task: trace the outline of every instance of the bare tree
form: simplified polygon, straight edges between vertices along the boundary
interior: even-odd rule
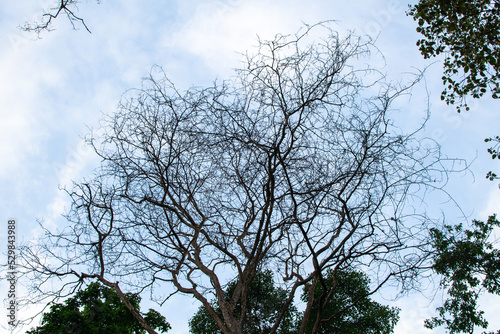
[[[29,31],[36,32],[39,36],[42,31],[50,31],[54,20],[55,20],[60,16],[65,15],[75,30],[77,24],[81,24],[89,33],[91,32],[84,20],[84,19],[77,15],[78,7],[79,0],[58,0],[54,2],[54,7],[52,7],[43,13],[40,20],[35,22],[26,22],[23,26],[19,27],[24,31]],[[97,3],[100,3],[100,0],[97,0]]]
[[[23,258],[30,273],[43,280],[59,277],[69,284],[95,278],[119,291],[119,286],[140,291],[150,289],[157,295],[166,290],[192,295],[202,303],[223,333],[243,333],[246,319],[233,314],[236,304],[243,306],[238,314],[244,315],[250,282],[260,270],[272,270],[288,292],[286,302],[273,327],[274,332],[295,296],[304,288],[310,291],[300,332],[304,334],[312,305],[318,304],[313,334],[323,319],[322,311],[336,287],[325,283],[325,274],[355,267],[379,276],[371,294],[391,278],[398,278],[404,283],[426,264],[428,217],[409,205],[426,190],[440,188],[448,176],[439,149],[432,141],[426,146],[417,136],[420,124],[415,132],[406,134],[391,122],[393,101],[407,93],[412,85],[394,87],[385,83],[379,72],[357,68],[372,46],[353,36],[342,38],[324,24],[318,24],[291,36],[278,35],[273,41],[261,41],[257,52],[247,55],[245,68],[237,71],[236,79],[206,88],[193,88],[181,93],[157,67],[141,88],[125,94],[117,113],[105,120],[103,136],[88,138],[103,162],[92,179],[77,184],[67,191],[73,203],[67,217],[69,224],[63,231],[49,233],[42,243],[23,248]],[[238,282],[230,299],[225,298],[226,284],[236,274]],[[217,298],[222,315],[218,315],[209,300]],[[323,294],[313,293],[319,284]]]

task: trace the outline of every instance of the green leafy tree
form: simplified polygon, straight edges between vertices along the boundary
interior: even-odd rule
[[[369,287],[370,280],[368,279],[367,275],[359,271],[338,271],[336,274],[333,270],[329,270],[325,278],[325,284],[330,287],[334,287],[332,296],[328,300],[323,307],[319,329],[316,333],[363,334],[386,334],[393,333],[394,327],[399,319],[399,309],[382,305],[369,298],[371,291]],[[311,333],[317,316],[323,290],[324,289],[319,283],[314,290],[314,306],[311,311],[306,332]],[[309,298],[309,293],[306,288],[301,298],[305,303]]]
[[[492,98],[500,98],[500,0],[421,0],[415,5],[410,7],[409,13],[418,23],[417,31],[424,37],[416,42],[424,58],[430,58],[441,54],[445,54],[443,82],[445,86],[440,98],[448,104],[456,104],[459,113],[463,108],[469,110],[466,100],[467,95],[478,99],[490,90]],[[485,142],[493,142],[498,143],[487,150],[493,158],[500,158],[498,148],[500,135],[493,138],[486,138]],[[498,179],[497,174],[490,171],[486,176],[490,180]]]
[[[42,318],[42,325],[27,332],[27,334],[52,334],[56,333],[69,334],[141,334],[146,332],[135,318],[130,313],[120,298],[112,288],[103,286],[98,283],[92,283],[84,290],[77,292],[75,296],[66,300],[63,304],[55,304],[50,307],[50,312],[44,314]],[[171,327],[164,317],[155,310],[151,309],[143,316],[150,326],[163,332],[167,332]],[[126,297],[138,311],[141,298],[135,294],[127,293]]]
[[[399,318],[399,309],[382,305],[370,299],[369,279],[364,273],[357,271],[339,271],[335,276],[333,271],[328,271],[324,282],[333,293],[323,309],[321,316],[321,324],[316,333],[363,334],[387,334],[392,333]],[[252,284],[248,300],[247,317],[244,333],[253,334],[269,332],[271,322],[279,311],[286,295],[282,289],[274,287],[272,275],[269,271],[258,275]],[[190,321],[191,334],[203,334],[222,333],[203,306],[198,311]],[[297,311],[293,306],[288,311],[277,333],[295,333],[299,331],[301,315]],[[318,311],[319,300],[322,293],[322,285],[316,285],[314,296],[315,300],[306,329],[306,333],[312,333]],[[227,294],[228,300],[236,288],[235,280],[228,285]],[[309,298],[308,290],[304,289],[304,293],[301,298],[305,303]],[[212,305],[220,314],[220,309],[215,300]],[[239,312],[242,307],[237,307],[235,312]]]
[[[456,104],[459,113],[463,108],[468,109],[466,97],[480,98],[489,91],[494,99],[500,97],[500,0],[421,0],[415,5],[410,7],[409,13],[418,23],[417,31],[425,37],[416,42],[425,58],[445,54],[443,82],[445,87],[440,97],[448,104]],[[464,230],[461,224],[455,227],[446,226],[442,232],[434,228],[431,232],[437,254],[434,270],[443,277],[441,283],[443,287],[448,289],[448,298],[442,307],[438,308],[439,316],[426,321],[426,327],[431,328],[445,326],[450,333],[472,333],[475,327],[487,328],[488,322],[484,319],[482,311],[478,309],[477,299],[483,290],[499,295],[500,253],[488,240],[493,228],[499,224],[494,215],[485,222],[473,220],[473,230]],[[487,150],[493,159],[500,158],[500,136],[484,139],[494,145]],[[490,180],[498,179],[497,174],[491,171],[485,176]]]
[[[250,284],[249,293],[247,297],[245,318],[244,320],[243,333],[248,334],[268,333],[272,327],[286,300],[288,293],[287,291],[274,285],[272,272],[268,271],[258,273]],[[190,332],[194,334],[207,334],[222,333],[205,308],[201,306],[189,322]],[[292,304],[286,311],[277,332],[281,334],[291,334],[297,332],[297,323],[298,314],[297,310]],[[234,280],[228,284],[225,294],[226,300],[230,300],[237,286],[237,280]],[[241,298],[234,311],[234,314],[241,319]],[[213,301],[212,304],[217,313],[222,317],[222,313],[216,301]]]
[[[433,267],[434,271],[442,276],[441,285],[448,290],[448,297],[443,306],[438,308],[438,316],[426,321],[426,327],[431,329],[441,326],[445,326],[449,333],[473,333],[475,327],[487,328],[488,323],[483,316],[484,312],[478,309],[478,298],[483,290],[500,296],[500,252],[489,240],[494,227],[500,227],[500,223],[493,214],[486,222],[474,220],[472,230],[465,230],[462,224],[455,226],[445,226],[445,230],[432,229],[431,234],[436,253],[435,263]]]
[[[457,106],[459,110],[464,107],[467,109],[466,96],[477,98],[482,97],[489,89],[494,99],[500,97],[500,0],[421,0],[415,5],[410,7],[409,13],[418,23],[417,31],[425,37],[416,42],[425,58],[433,57],[441,54],[445,54],[443,82],[445,87],[440,97],[450,105],[460,101]]]

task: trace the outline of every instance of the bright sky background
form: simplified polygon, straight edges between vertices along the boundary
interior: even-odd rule
[[[418,37],[413,20],[405,15],[407,1],[375,0],[285,0],[161,0],[102,0],[102,4],[89,0],[80,5],[78,14],[84,18],[92,34],[81,28],[75,32],[64,16],[57,21],[52,32],[42,34],[39,41],[34,34],[22,33],[17,27],[26,21],[38,18],[43,9],[52,5],[52,0],[25,0],[20,1],[1,1],[0,6],[0,219],[0,245],[5,245],[8,218],[15,217],[18,221],[18,241],[31,239],[38,233],[37,220],[44,220],[46,225],[65,224],[61,217],[68,199],[58,188],[87,175],[98,162],[92,151],[85,147],[81,138],[89,132],[88,128],[97,126],[101,115],[115,110],[121,95],[128,89],[137,87],[155,64],[162,66],[174,83],[181,88],[209,85],[215,78],[228,78],[241,59],[237,52],[243,52],[256,44],[256,35],[268,40],[278,33],[294,33],[305,23],[312,24],[322,20],[337,20],[339,31],[353,30],[358,34],[377,38],[376,44],[385,57],[385,69],[391,80],[398,81],[407,73],[429,66],[434,60],[423,60],[415,44]],[[454,176],[449,185],[449,191],[470,218],[485,219],[490,213],[500,213],[500,191],[497,183],[485,180],[486,172],[493,169],[500,170],[500,164],[491,161],[483,138],[500,134],[500,102],[487,99],[471,102],[471,112],[459,114],[439,100],[441,89],[441,64],[437,63],[427,69],[425,83],[430,93],[431,116],[426,134],[442,145],[444,154],[473,161],[470,172]],[[423,319],[431,317],[437,303],[416,294],[396,302],[382,301],[402,308],[401,319],[396,330],[397,334],[431,333],[423,328]],[[162,312],[173,327],[172,334],[188,333],[187,322],[199,306],[193,299],[175,297],[161,308],[151,305]],[[498,316],[500,301],[487,299],[483,304],[492,329],[500,328]],[[425,110],[428,102],[423,94],[405,106],[410,116]],[[447,204],[431,203],[440,215],[441,208],[446,215]],[[1,300],[6,297],[6,284],[4,280],[0,284]],[[6,326],[5,309],[0,312],[0,324]],[[459,218],[454,212],[446,216],[452,222]]]

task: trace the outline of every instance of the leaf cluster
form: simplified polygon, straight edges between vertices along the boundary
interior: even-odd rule
[[[487,329],[488,323],[483,316],[484,312],[478,309],[477,300],[481,293],[485,290],[490,293],[500,295],[500,252],[489,239],[495,227],[500,227],[500,223],[493,214],[486,222],[474,220],[472,230],[464,229],[463,225],[452,226],[446,225],[443,231],[436,229],[431,229],[431,235],[436,252],[435,262],[433,268],[436,273],[442,276],[441,286],[448,288],[448,297],[443,306],[438,308],[439,316],[426,321],[426,327],[431,329],[444,325],[450,333],[472,333],[475,326]]]
[[[329,270],[325,277],[325,284],[334,291],[320,315],[321,324],[316,333],[365,334],[388,334],[393,333],[394,327],[399,319],[399,309],[382,305],[370,299],[371,291],[369,287],[370,281],[365,273],[358,271],[339,271]],[[284,302],[287,292],[281,288],[274,286],[272,272],[266,271],[258,274],[250,286],[246,319],[243,332],[250,334],[267,333],[271,327]],[[191,334],[204,334],[223,333],[202,305],[189,322]],[[288,334],[298,333],[303,314],[298,312],[296,307],[292,305],[287,311],[277,333]],[[318,306],[323,291],[321,285],[316,285],[314,291],[314,302],[306,329],[306,333],[311,333],[318,315]],[[236,287],[236,279],[228,284],[226,292],[226,299],[230,299]],[[301,300],[306,303],[310,297],[308,288],[304,288]],[[241,304],[235,309],[235,313],[239,318],[241,315]],[[220,309],[217,302],[213,301],[213,307],[220,313]]]
[[[393,333],[394,327],[399,319],[399,309],[395,307],[391,307],[379,304],[368,297],[371,293],[369,286],[370,281],[366,274],[360,271],[351,270],[336,272],[333,270],[329,270],[326,275],[325,279],[327,286],[334,288],[333,293],[323,310],[319,329],[318,333],[383,334],[388,334]],[[313,306],[307,327],[307,333],[310,333],[314,325],[314,321],[317,316],[319,302],[322,291],[322,285],[316,285],[314,292],[316,301]],[[305,303],[309,297],[309,293],[305,290],[301,298]]]
[[[494,144],[492,147],[488,148],[488,153],[490,153],[492,159],[500,159],[500,136],[496,136],[494,137],[487,138],[486,137],[485,142],[493,142]],[[486,178],[487,178],[492,181],[499,178],[497,174],[491,171],[487,173]]]
[[[90,284],[87,288],[76,293],[74,297],[69,298],[61,304],[55,304],[50,307],[50,311],[42,316],[42,325],[29,331],[26,334],[51,334],[55,333],[70,334],[142,334],[147,332],[141,326],[139,322],[132,316],[114,290],[95,282]],[[162,332],[166,332],[171,329],[170,325],[161,314],[151,308],[144,316],[145,319],[152,328],[156,328]],[[137,294],[127,293],[126,297],[138,311],[141,298]]]
[[[460,101],[457,107],[459,112],[462,108],[469,109],[465,99],[467,95],[480,99],[489,89],[493,98],[500,98],[500,78],[499,74],[500,66],[500,1],[496,0],[422,0],[408,10],[408,15],[412,16],[418,24],[417,31],[425,36],[416,43],[425,59],[444,54],[444,74],[442,78],[445,87],[440,98],[450,104]]]
[[[271,270],[258,273],[250,284],[246,304],[247,302],[246,312],[244,322],[243,333],[248,334],[268,333],[273,326],[286,300],[288,292],[280,287],[275,287]],[[202,305],[189,322],[190,332],[194,334],[211,334],[222,333],[210,315]],[[298,319],[298,312],[295,306],[292,305],[287,309],[278,329],[276,333],[283,334],[290,334],[297,333]],[[229,283],[225,292],[225,298],[228,302],[234,293],[237,286],[238,280],[234,280]],[[240,297],[233,313],[236,318],[241,318],[242,302]],[[222,317],[222,312],[217,302],[213,300],[212,304],[217,313]]]

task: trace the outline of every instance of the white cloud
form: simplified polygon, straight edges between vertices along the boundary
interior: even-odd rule
[[[37,73],[33,74],[33,80],[24,80],[24,76],[35,68],[34,63],[24,54],[16,54],[16,52],[5,52],[4,55],[0,60],[0,72],[4,76],[0,82],[0,99],[1,103],[0,116],[2,120],[0,123],[0,156],[5,157],[5,163],[1,164],[0,169],[0,178],[5,177],[10,173],[21,168],[25,158],[26,154],[34,154],[39,150],[38,142],[44,131],[38,127],[40,120],[37,109],[36,100],[40,86],[44,85]],[[22,60],[25,60],[24,67],[21,68]]]
[[[295,33],[304,23],[314,23],[320,19],[321,11],[314,12],[319,2],[313,1],[307,6],[303,6],[297,1],[249,1],[229,0],[201,3],[197,2],[192,15],[184,24],[169,43],[181,48],[186,52],[196,55],[202,59],[204,64],[212,69],[217,74],[232,75],[232,69],[239,66],[238,61],[242,59],[236,52],[243,52],[257,45],[257,36],[263,39],[273,39],[277,33]]]
[[[499,181],[493,181],[493,183],[490,183],[490,190],[486,193],[488,193],[486,203],[483,210],[480,213],[478,219],[482,219],[486,220],[488,216],[493,214],[497,214],[497,218],[500,219],[500,185]]]

